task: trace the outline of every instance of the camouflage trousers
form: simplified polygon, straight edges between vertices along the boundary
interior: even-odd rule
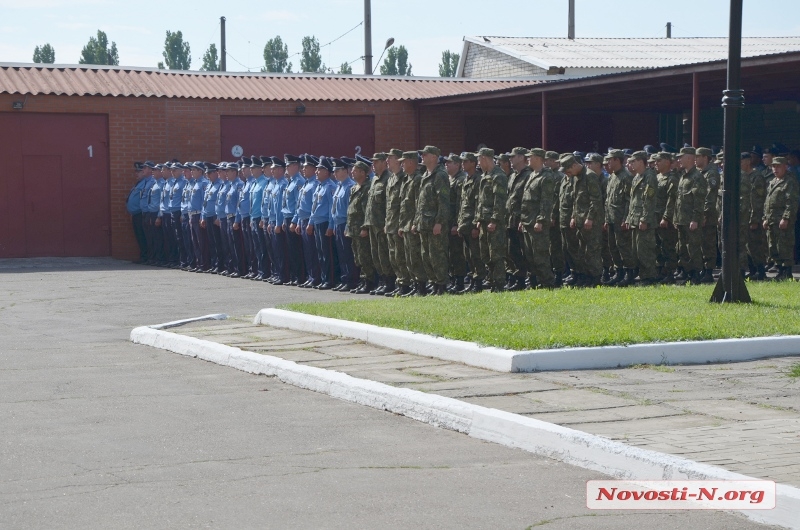
[[[486,267],[481,258],[480,247],[480,241],[479,237],[472,237],[472,231],[475,227],[471,226],[459,232],[463,243],[464,252],[469,268],[469,274],[472,279],[482,282],[486,275]]]
[[[690,230],[688,225],[676,225],[678,232],[678,265],[683,268],[686,273],[697,271],[703,269],[702,248],[702,233],[699,227],[695,231]]]
[[[488,267],[488,277],[494,287],[502,287],[505,283],[505,262],[507,246],[507,233],[505,227],[498,223],[493,233],[487,229],[488,222],[483,222],[480,228],[480,253],[482,262]]]
[[[532,226],[526,226],[523,236],[525,244],[524,247],[529,268],[532,274],[541,285],[546,286],[553,286],[555,282],[555,278],[553,274],[552,268],[550,251],[551,243],[549,230],[544,229],[540,232],[535,232]]]
[[[388,239],[382,227],[370,226],[368,229],[373,266],[380,276],[393,276],[394,272],[391,266],[388,245]]]
[[[454,235],[450,234],[448,237],[449,241],[450,271],[453,276],[462,277],[467,275],[467,268],[466,249],[464,243],[464,239],[458,234]]]
[[[578,256],[579,254],[579,245],[577,233],[575,229],[568,227],[564,228],[561,228],[561,240],[562,248],[565,264],[569,266],[571,270],[578,270],[578,272],[584,272],[579,270]],[[564,268],[558,271],[563,272]]]
[[[601,246],[602,254],[602,263],[604,269],[609,268],[613,266],[613,261],[610,250],[608,240],[608,231],[602,229],[602,242]]]
[[[776,222],[771,224],[767,233],[769,248],[769,255],[775,262],[778,266],[794,266],[794,254],[795,234],[794,221],[790,220],[789,225],[786,230],[781,230]]]
[[[549,228],[551,265],[553,270],[560,274],[564,272],[566,268],[566,264],[562,239],[562,230],[557,226]]]
[[[641,280],[657,278],[657,263],[658,257],[656,241],[656,231],[653,227],[646,230],[640,230],[637,228],[631,230],[632,234],[632,243],[639,266],[639,276]]]
[[[404,238],[399,237],[396,232],[393,234],[387,234],[388,240],[388,246],[390,263],[399,284],[399,285],[406,286],[410,284],[411,278],[407,265]]]
[[[712,269],[716,266],[717,260],[717,225],[708,223],[701,228],[702,232],[702,236],[701,249],[704,269]]]
[[[749,224],[741,224],[740,222],[738,233],[737,252],[739,267],[741,270],[745,271],[749,269],[747,246],[750,235]],[[723,237],[721,223],[718,227],[717,242],[718,240],[718,249],[721,257],[722,251],[722,241]]]
[[[601,249],[602,239],[602,227],[595,223],[591,229],[582,228],[577,230],[578,250],[575,258],[576,270],[589,276],[599,278],[603,274],[602,267]]]
[[[351,240],[351,245],[354,257],[354,262],[360,269],[360,279],[372,282],[374,279],[375,271],[372,260],[369,237],[361,237],[358,232]]]
[[[405,232],[403,238],[406,255],[406,261],[410,276],[414,281],[426,283],[428,278],[423,264],[420,235],[409,232]]]
[[[449,278],[449,260],[448,256],[449,244],[448,236],[444,233],[435,236],[431,230],[425,230],[419,232],[423,265],[429,280],[438,285],[447,285]]]
[[[623,230],[619,224],[608,223],[608,240],[609,248],[613,263],[617,269],[624,268],[630,268],[632,269],[637,267],[636,258],[633,250],[632,235],[632,230]]]
[[[766,265],[767,259],[768,249],[767,234],[760,222],[755,230],[748,230],[748,253],[755,267]]]
[[[517,226],[507,228],[508,241],[508,245],[506,263],[506,272],[514,276],[524,278],[527,276],[527,263],[524,252],[524,237],[523,233],[519,232]]]
[[[658,253],[658,264],[663,267],[665,273],[674,271],[677,267],[678,259],[677,254],[678,232],[676,228],[670,225],[668,228],[656,228],[656,245]]]

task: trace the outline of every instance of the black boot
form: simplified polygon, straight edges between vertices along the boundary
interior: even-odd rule
[[[396,277],[392,276],[388,276],[390,277],[386,277],[384,285],[384,291],[381,293],[376,293],[379,294],[385,295],[391,292],[395,290],[396,286]]]
[[[705,269],[702,274],[701,278],[701,282],[704,284],[710,284],[714,283],[713,273],[713,269]]]
[[[601,284],[606,285],[610,280],[610,278],[609,267],[604,267],[603,269],[603,273],[601,279]]]
[[[360,288],[355,291],[355,294],[369,294],[373,291],[374,291],[376,287],[374,283],[370,281],[366,281]]]
[[[700,277],[700,273],[697,271],[691,271],[687,274],[690,285],[700,285],[702,282],[702,278]]]
[[[766,269],[765,265],[758,265],[756,268],[756,272],[754,276],[751,276],[751,280],[756,281],[764,281],[767,279],[766,274]]]
[[[461,294],[462,290],[463,292],[465,288],[464,276],[455,276],[452,288],[449,292],[452,294]]]
[[[624,276],[624,269],[620,267],[619,268],[615,268],[615,272],[614,276],[610,277],[608,281],[603,285],[612,286],[616,285],[623,280]]]
[[[633,269],[625,268],[624,273],[622,280],[616,283],[616,287],[626,287],[634,284],[634,280]]]
[[[415,296],[417,293],[417,287],[418,283],[416,282],[412,282],[410,287],[407,292],[401,295],[401,297],[408,297]]]

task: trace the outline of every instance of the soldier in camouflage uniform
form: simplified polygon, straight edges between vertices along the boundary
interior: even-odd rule
[[[762,281],[766,279],[767,244],[766,233],[762,224],[767,186],[762,172],[752,168],[752,153],[741,154],[741,163],[742,173],[746,175],[750,182],[751,195],[749,225],[747,237],[747,250],[749,258],[749,272],[748,276],[751,281]]]
[[[422,176],[418,166],[418,154],[415,150],[403,153],[401,160],[407,179],[401,187],[400,226],[398,233],[403,239],[406,252],[406,261],[409,272],[414,282],[412,290],[402,296],[427,295],[426,284],[428,279],[422,259],[421,241],[418,233],[412,233],[412,228],[417,210],[417,201],[419,194],[419,188]]]
[[[374,278],[375,272],[372,261],[368,228],[364,225],[370,182],[368,175],[370,168],[362,162],[357,162],[353,168],[352,176],[356,183],[351,189],[347,212],[347,218],[346,237],[350,237],[355,263],[360,269],[361,285],[349,292],[357,294],[367,294],[374,289]]]
[[[477,205],[476,220],[480,235],[480,248],[482,261],[488,266],[488,278],[491,284],[492,292],[503,292],[505,282],[505,260],[507,247],[506,216],[506,204],[508,188],[507,176],[499,166],[495,165],[494,158],[494,150],[487,148],[483,148],[478,152],[480,165],[483,172],[481,178]]]
[[[718,191],[721,183],[720,176],[715,165],[711,163],[712,150],[704,147],[696,148],[696,166],[706,180],[707,194],[704,209],[704,219],[702,225],[702,239],[703,271],[701,277],[701,283],[714,283],[713,272],[717,262],[717,227],[719,215],[717,208]]]
[[[672,223],[678,229],[678,262],[680,269],[674,280],[681,282],[689,281],[693,284],[700,284],[700,279],[698,275],[703,266],[702,253],[702,233],[700,229],[704,216],[704,207],[707,193],[706,180],[695,166],[695,149],[691,147],[685,147],[680,150],[680,163],[682,171],[675,197],[668,199],[667,208],[664,218],[668,223]]]
[[[562,185],[566,185],[568,190],[572,180],[562,173],[558,160],[560,155],[554,151],[546,151],[545,166],[552,170],[555,181],[555,185],[552,216],[550,230],[550,247],[551,263],[556,279],[556,285],[560,286],[567,267],[568,261],[572,267],[572,262],[564,248],[578,248],[573,232],[569,228],[569,221],[571,217],[571,191],[562,200]],[[568,236],[574,243],[567,244]]]
[[[411,277],[407,267],[404,240],[399,236],[398,231],[400,227],[400,215],[401,193],[402,186],[407,179],[406,175],[402,170],[400,159],[403,153],[400,149],[391,149],[388,154],[387,163],[392,174],[386,185],[386,221],[384,229],[387,237],[390,263],[396,277],[396,288],[384,294],[388,297],[401,296],[408,293],[411,289]]]
[[[379,275],[379,286],[369,294],[374,295],[382,295],[394,290],[395,284],[395,278],[389,257],[388,240],[385,230],[386,212],[386,186],[392,173],[388,170],[387,153],[375,153],[373,160],[375,175],[371,182],[366,209],[364,226],[368,227],[370,236],[370,243],[373,264]]]
[[[655,171],[648,166],[648,157],[646,151],[637,151],[630,156],[629,163],[634,172],[634,176],[631,185],[629,213],[626,222],[631,227],[633,248],[639,265],[639,276],[641,285],[651,285],[657,281],[657,272],[656,227],[660,219],[656,214],[656,193],[658,186],[658,182]]]
[[[604,206],[607,196],[608,178],[603,171],[603,165],[604,157],[597,153],[587,153],[584,159],[587,168],[595,173],[599,179],[602,197],[602,203]],[[613,264],[608,241],[608,230],[602,230],[602,241],[601,248],[602,254],[603,274],[600,282],[604,284],[610,280],[609,271]],[[598,219],[598,223],[605,225],[605,207],[601,212],[602,219]]]
[[[439,163],[440,150],[434,146],[427,146],[422,150],[423,164],[426,170],[421,179],[417,204],[417,209],[412,232],[418,232],[421,240],[423,266],[432,285],[430,294],[435,296],[445,294],[448,282],[449,260],[448,254],[449,244],[450,186],[448,174]]]
[[[449,177],[450,191],[450,226],[448,238],[449,242],[451,284],[447,287],[449,293],[458,293],[464,289],[464,282],[467,272],[467,265],[463,240],[458,231],[459,210],[462,198],[462,188],[467,177],[462,168],[460,156],[452,153],[446,158],[445,166]]]
[[[505,286],[505,290],[524,290],[528,272],[524,249],[524,235],[518,228],[520,221],[520,210],[524,191],[531,171],[526,158],[529,152],[525,147],[515,147],[511,152],[511,166],[512,170],[508,183],[508,196],[506,205],[507,217],[506,222],[508,239],[507,260],[507,272],[509,279]]]
[[[767,231],[770,255],[778,268],[778,274],[774,280],[793,280],[792,269],[794,262],[794,249],[795,239],[794,234],[798,205],[798,180],[788,172],[788,165],[786,157],[776,157],[772,159],[771,163],[774,176],[769,185],[765,202],[763,222],[763,227]]]
[[[656,220],[660,223],[656,229],[656,246],[658,254],[658,263],[661,268],[662,283],[667,284],[674,283],[674,276],[677,266],[677,245],[678,237],[677,230],[665,217],[667,206],[670,199],[674,202],[678,187],[679,177],[677,170],[673,170],[674,158],[671,153],[661,152],[654,155],[657,174],[657,184],[655,204],[655,210]]]
[[[601,225],[595,221],[601,217],[602,199],[598,177],[595,173],[587,169],[571,154],[565,154],[560,159],[560,163],[565,174],[573,178],[572,192],[573,202],[570,228],[576,231],[578,242],[577,255],[573,257],[575,262],[576,273],[571,284],[580,287],[590,287],[599,285],[602,274],[602,261],[600,247],[602,240]]]
[[[737,250],[740,269],[743,275],[748,269],[747,244],[749,238],[750,226],[753,219],[752,210],[752,184],[748,172],[740,171],[739,194],[739,224]],[[722,229],[722,194],[723,190],[721,187],[718,192],[718,198],[716,208],[719,213],[718,224],[719,229],[718,238],[721,253]],[[745,154],[749,163],[750,153],[741,153],[743,163]],[[721,151],[717,156],[718,160],[724,155]],[[721,176],[720,180],[724,183],[724,180]]]
[[[543,149],[535,148],[530,151],[529,165],[531,172],[526,183],[520,208],[520,221],[517,228],[524,238],[524,247],[531,275],[530,288],[555,288],[555,277],[552,270],[550,251],[550,225],[552,214],[556,183],[556,177],[550,169],[544,165],[544,161],[546,153]]]
[[[479,231],[475,223],[475,218],[481,177],[482,173],[478,167],[478,159],[474,153],[462,153],[461,157],[464,170],[467,175],[462,185],[461,192],[461,202],[457,222],[458,232],[463,241],[465,255],[469,264],[470,274],[470,287],[460,292],[481,292],[482,284],[486,276],[486,267],[481,258],[479,238]]]
[[[610,150],[604,160],[608,168],[609,176],[605,206],[605,223],[603,228],[608,232],[608,238],[609,248],[615,268],[615,275],[609,280],[608,285],[626,286],[634,283],[634,270],[637,266],[632,244],[632,233],[626,219],[628,214],[632,176],[625,166],[624,161],[625,155],[622,150]]]

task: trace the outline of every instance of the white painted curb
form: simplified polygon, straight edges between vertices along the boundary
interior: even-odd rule
[[[149,326],[150,328],[155,329],[167,329],[180,326],[188,323],[209,320],[224,320],[228,319],[228,314],[210,314],[204,316],[185,319],[169,322],[167,323]]]
[[[652,480],[683,479],[754,480],[748,477],[719,468],[674,456],[629,446],[598,436],[534,419],[449,398],[356,378],[340,372],[302,365],[275,357],[244,351],[238,348],[147,327],[138,327],[131,332],[131,341],[228,366],[250,373],[274,376],[286,383],[348,401],[399,414],[436,426],[461,432],[475,438],[517,448],[617,478]],[[800,489],[785,485],[777,485],[777,507],[770,511],[741,511],[745,515],[755,521],[791,528],[800,528]]]
[[[266,324],[275,327],[357,339],[373,344],[418,355],[442,359],[502,372],[522,372],[616,368],[640,364],[698,364],[743,361],[782,356],[800,355],[800,336],[785,336],[643,344],[621,346],[566,348],[522,351],[480,346],[475,343],[448,339],[402,330],[270,308],[261,310],[254,319],[254,324]]]

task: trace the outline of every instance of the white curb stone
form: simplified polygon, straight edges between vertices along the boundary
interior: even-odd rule
[[[261,310],[254,319],[254,324],[267,324],[271,326],[361,340],[373,344],[418,355],[462,363],[501,372],[527,372],[561,370],[606,369],[642,364],[697,364],[745,361],[771,357],[800,355],[800,336],[785,336],[643,344],[620,346],[565,348],[521,351],[490,347],[482,347],[474,343],[438,337],[407,331],[271,308]]]
[[[250,373],[274,376],[286,383],[348,401],[399,414],[436,426],[461,432],[475,438],[517,448],[617,478],[652,480],[682,479],[749,480],[754,479],[724,469],[665,454],[629,446],[598,436],[527,417],[410,389],[398,388],[372,381],[355,378],[343,373],[299,364],[272,356],[257,354],[229,346],[148,327],[138,327],[131,332],[131,341],[228,366]],[[740,512],[755,521],[790,528],[800,528],[800,489],[785,485],[777,485],[777,507],[770,511],[746,511]],[[315,332],[326,333],[318,328]]]

